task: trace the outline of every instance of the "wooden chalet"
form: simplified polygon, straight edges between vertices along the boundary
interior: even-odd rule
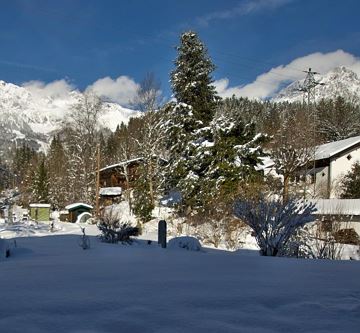
[[[144,162],[142,158],[137,158],[131,160],[125,161],[112,165],[100,169],[100,186],[104,188],[111,187],[120,187],[124,190],[128,189],[132,181],[138,180],[138,169],[140,164]]]
[[[116,187],[120,187],[124,191],[132,187],[132,183],[138,179],[140,175],[139,167],[144,164],[144,158],[139,157],[112,165],[100,169],[100,188]],[[167,162],[163,159],[154,157],[160,165],[165,165]]]

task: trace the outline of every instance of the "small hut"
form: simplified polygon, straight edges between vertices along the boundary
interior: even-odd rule
[[[32,204],[30,204],[30,218],[36,221],[49,221],[50,219],[50,204],[36,203]]]
[[[100,189],[99,193],[100,197],[100,201],[101,205],[106,206],[112,205],[120,202],[122,193],[122,188],[120,187],[104,187]]]
[[[68,221],[71,222],[75,223],[76,222],[79,215],[85,212],[88,213],[90,213],[93,208],[92,206],[84,203],[74,203],[65,207],[66,211],[67,209],[69,213],[68,216]]]

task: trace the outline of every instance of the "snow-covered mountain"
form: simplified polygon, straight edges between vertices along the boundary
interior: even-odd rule
[[[360,98],[360,80],[357,74],[351,70],[343,66],[336,68],[322,76],[318,75],[315,76],[316,81],[319,81],[325,85],[318,85],[315,89],[315,95],[316,101],[326,98],[336,98],[337,96],[341,96],[347,99]],[[271,101],[278,102],[289,101],[287,102],[303,101],[303,93],[299,89],[303,84],[303,79],[292,83],[288,86],[280,91]]]
[[[34,148],[45,150],[48,144],[52,133],[58,129],[63,120],[67,117],[72,105],[79,101],[81,97],[81,93],[75,90],[64,93],[60,95],[45,96],[25,86],[21,87],[13,84],[0,81],[0,152],[11,145],[10,144],[26,138]],[[128,122],[130,117],[139,116],[138,112],[123,107],[114,103],[104,103],[104,112],[100,120],[101,124],[114,131],[116,126],[122,122]]]

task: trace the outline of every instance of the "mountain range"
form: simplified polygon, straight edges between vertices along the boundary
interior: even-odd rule
[[[4,152],[13,144],[21,144],[21,141],[25,139],[32,148],[45,151],[53,134],[59,129],[62,123],[68,116],[71,111],[72,106],[79,102],[83,93],[75,90],[56,95],[45,96],[25,86],[24,87],[2,81],[0,81],[0,152]],[[100,119],[100,124],[114,131],[117,125],[123,122],[127,123],[130,117],[138,116],[140,112],[125,108],[115,103],[105,102],[103,106],[104,111]]]
[[[18,86],[14,84],[0,81],[0,157],[11,145],[20,144],[24,138],[33,149],[46,151],[52,136],[71,112],[71,107],[81,99],[82,93],[76,90],[63,92],[62,94],[43,95],[26,86]],[[316,80],[324,84],[317,86],[315,91],[316,101],[325,98],[334,98],[340,95],[348,99],[359,99],[360,93],[360,80],[356,73],[345,67],[338,67],[322,76],[316,76]],[[120,122],[127,123],[130,117],[138,116],[140,113],[115,103],[104,102],[104,113],[99,120],[101,124],[113,131]],[[280,91],[277,95],[271,99],[275,102],[294,102],[303,100],[303,93],[299,90],[303,84],[303,79],[292,83]]]

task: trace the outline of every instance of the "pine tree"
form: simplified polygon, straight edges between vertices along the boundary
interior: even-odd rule
[[[175,62],[177,67],[171,74],[172,87],[178,103],[168,104],[165,110],[166,118],[164,125],[167,136],[167,147],[169,151],[169,163],[167,167],[166,178],[168,188],[176,188],[182,193],[182,209],[186,212],[201,213],[214,203],[214,198],[224,200],[225,195],[230,202],[239,191],[240,182],[249,182],[251,178],[258,176],[255,166],[260,162],[259,158],[263,155],[261,147],[266,136],[258,134],[251,113],[248,101],[236,100],[221,102],[212,85],[211,74],[215,67],[210,60],[205,47],[194,32],[186,32],[181,37],[181,43],[178,49],[179,54]]]
[[[144,164],[139,169],[139,173],[140,177],[136,180],[134,184],[133,195],[133,203],[132,207],[135,214],[140,220],[140,221],[144,223],[149,221],[152,217],[151,213],[155,206],[152,200],[150,189],[150,184],[149,177],[152,176],[147,173],[148,169]]]
[[[214,157],[209,169],[208,178],[212,180],[212,187],[215,191],[214,196],[221,194],[224,200],[228,199],[233,200],[234,196],[238,195],[240,189],[240,185],[257,180],[259,177],[259,172],[255,169],[261,162],[260,157],[264,155],[262,148],[264,142],[268,139],[266,135],[257,133],[254,122],[250,122],[246,123],[243,118],[243,111],[236,106],[230,107],[225,102],[219,108],[211,125],[214,139],[213,153]]]
[[[213,117],[219,98],[216,94],[211,75],[215,67],[208,55],[205,47],[195,32],[190,31],[182,34],[180,40],[180,45],[177,49],[178,56],[175,62],[176,67],[171,74],[172,87],[177,103],[170,103],[164,109],[165,119],[163,127],[167,136],[166,145],[169,152],[169,163],[165,171],[165,189],[177,188],[182,193],[182,210],[189,212],[203,205],[203,183],[211,161],[212,134],[209,125]]]
[[[178,56],[175,62],[176,67],[171,73],[171,82],[174,95],[177,101],[192,106],[195,118],[203,122],[203,126],[209,124],[213,116],[218,99],[214,86],[212,85],[213,81],[211,74],[214,71],[215,67],[207,53],[207,50],[195,32],[189,31],[182,34],[180,40],[180,46],[177,46]]]
[[[342,182],[341,186],[342,184],[343,191],[341,195],[342,198],[347,199],[356,199],[360,198],[360,163],[356,162],[352,167],[351,171],[344,176]]]
[[[45,163],[45,159],[43,158],[40,162],[36,171],[34,180],[33,185],[33,200],[40,203],[47,203],[49,198],[49,184],[48,171],[47,171]]]
[[[53,206],[57,208],[64,207],[69,201],[69,182],[67,170],[68,164],[68,159],[64,147],[62,143],[59,135],[56,135],[51,142],[49,151],[47,157],[47,164],[49,179],[49,199]]]

